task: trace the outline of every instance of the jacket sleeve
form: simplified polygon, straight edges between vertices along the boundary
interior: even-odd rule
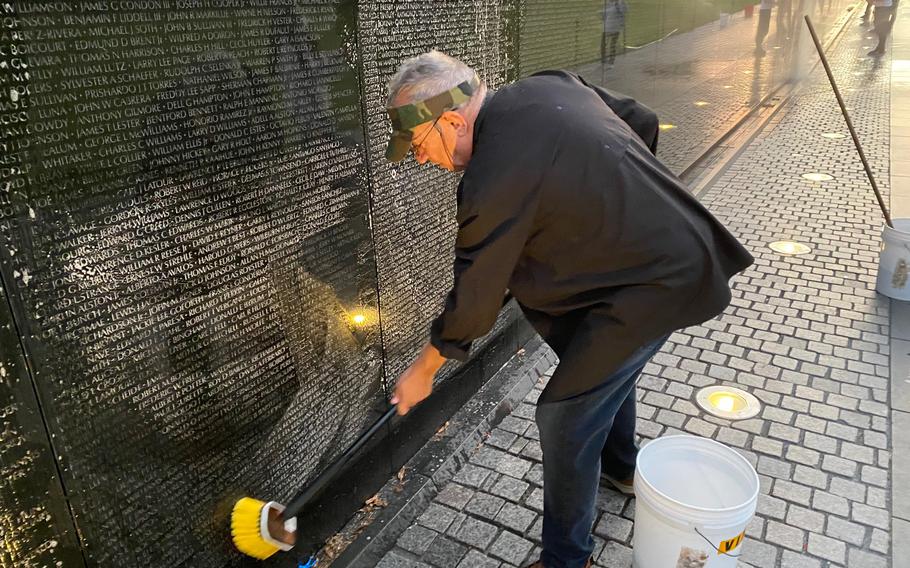
[[[532,228],[537,209],[540,166],[521,150],[526,146],[520,142],[526,134],[520,128],[501,133],[484,132],[483,139],[475,148],[468,168],[459,185],[457,212],[458,229],[455,247],[454,282],[442,312],[432,323],[430,341],[444,357],[463,360],[467,357],[472,341],[486,334],[492,327],[499,313],[510,278]]]

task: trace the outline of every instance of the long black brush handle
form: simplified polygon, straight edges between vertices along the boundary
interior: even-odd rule
[[[893,228],[892,220],[875,180],[859,139],[854,128],[853,124],[835,80],[824,52],[809,15],[805,15],[805,19],[817,50],[851,135],[861,160],[886,222],[889,227]]]
[[[282,518],[289,519],[294,517],[329,484],[357,453],[396,413],[396,406],[389,407],[382,416],[347,449],[343,454],[315,479],[313,483],[309,486],[288,505],[282,514]],[[502,307],[513,297],[507,292],[503,298]]]
[[[282,514],[283,518],[288,519],[295,516],[315,497],[321,492],[324,488],[344,467],[363,445],[367,443],[377,431],[381,429],[396,413],[396,406],[391,406],[367,431],[363,433],[343,455],[320,474],[314,482],[309,486],[290,503]]]

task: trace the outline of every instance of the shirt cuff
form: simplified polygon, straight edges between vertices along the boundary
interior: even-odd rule
[[[430,343],[438,350],[441,355],[447,359],[453,359],[464,362],[468,357],[472,342],[462,343],[455,341],[442,339],[441,335],[442,329],[442,324],[441,317],[434,320],[431,326]]]

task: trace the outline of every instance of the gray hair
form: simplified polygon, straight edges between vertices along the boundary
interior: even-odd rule
[[[423,100],[446,91],[474,77],[475,71],[464,63],[439,51],[434,50],[406,60],[401,64],[398,70],[388,83],[389,94],[386,106],[398,106]]]

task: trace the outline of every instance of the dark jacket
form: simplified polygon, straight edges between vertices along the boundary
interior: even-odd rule
[[[674,330],[705,321],[721,313],[731,300],[728,278],[752,264],[753,258],[648,149],[656,145],[657,121],[654,113],[633,101],[590,86],[571,73],[550,70],[499,89],[483,106],[475,124],[473,154],[458,189],[456,258],[454,264],[454,284],[441,315],[432,324],[431,341],[446,358],[464,359],[472,341],[488,332],[497,317],[504,291],[509,288],[532,324],[560,356],[560,364],[544,394],[544,400],[559,400],[597,387],[638,348]]]

